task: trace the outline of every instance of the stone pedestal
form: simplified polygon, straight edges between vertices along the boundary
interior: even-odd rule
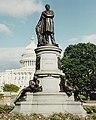
[[[36,75],[42,86],[43,90],[42,92],[34,93],[27,93],[26,101],[20,102],[17,103],[13,111],[11,112],[15,113],[15,112],[19,113],[28,114],[35,113],[39,113],[44,115],[48,115],[53,113],[56,112],[63,112],[61,113],[67,112],[71,113],[85,116],[86,114],[86,113],[82,106],[80,102],[75,102],[74,99],[73,95],[69,97],[65,94],[67,93],[59,92],[60,91],[59,87],[61,70],[60,72],[60,58],[61,50],[59,47],[51,45],[47,45],[49,46],[42,46],[35,49],[36,55],[36,66],[35,77]]]
[[[60,76],[61,72],[59,68],[60,68],[60,61],[61,49],[59,47],[51,45],[47,45],[49,46],[45,46],[37,47],[39,48],[35,49],[36,55],[36,70],[35,75],[37,75],[41,85],[42,85],[43,89],[43,92],[58,92],[60,91],[59,87],[60,89],[59,85],[60,81]]]
[[[74,99],[73,95],[70,97],[69,97],[64,93],[45,93],[42,92],[38,93],[27,93],[27,96],[26,101],[22,102],[18,102],[16,105],[15,109],[11,112],[15,113],[13,112],[17,113],[20,112],[18,113],[29,114],[36,113],[41,114],[46,116],[51,114],[55,112],[59,113],[62,112],[62,113],[67,112],[74,114],[82,115],[85,116],[86,114],[85,110],[82,108],[84,107],[82,107],[80,102],[75,102]]]

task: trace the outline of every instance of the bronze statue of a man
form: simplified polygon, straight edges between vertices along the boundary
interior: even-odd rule
[[[51,10],[50,9],[50,5],[46,4],[45,7],[46,10],[42,12],[40,19],[37,25],[36,26],[36,30],[38,41],[38,46],[46,44],[49,44],[49,36],[50,36],[52,44],[57,44],[55,43],[54,32],[54,21],[53,20],[54,16],[54,12]]]

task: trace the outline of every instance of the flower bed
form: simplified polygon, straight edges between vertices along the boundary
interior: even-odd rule
[[[54,113],[51,115],[46,117],[40,114],[34,114],[36,113],[29,115],[25,115],[25,116],[21,114],[13,114],[9,112],[15,107],[11,106],[6,106],[8,105],[4,106],[0,106],[0,120],[96,120],[96,107],[92,106],[84,106],[84,108],[87,112],[89,114],[85,117],[80,116],[71,114],[69,113]]]

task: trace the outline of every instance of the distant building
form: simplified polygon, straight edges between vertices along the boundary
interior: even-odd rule
[[[34,49],[35,51],[36,46],[34,42],[34,38],[32,36],[31,42],[25,49],[24,53],[23,53],[20,61],[21,67],[20,69],[15,69],[7,70],[3,72],[0,72],[0,90],[1,92],[4,85],[5,84],[14,84],[22,88],[28,86],[29,84],[29,80],[33,79],[34,74],[35,70],[36,59],[36,55]]]

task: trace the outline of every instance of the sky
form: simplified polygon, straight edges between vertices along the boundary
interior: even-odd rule
[[[0,0],[0,71],[13,68],[20,68],[19,63],[20,57],[23,52],[24,48],[30,43],[31,36],[34,35],[35,42],[37,45],[37,39],[36,35],[35,30],[36,25],[40,17],[41,13],[45,8],[44,9],[45,4],[49,4],[52,10],[54,11],[55,15],[54,19],[55,29],[55,39],[56,41],[62,49],[63,53],[66,47],[71,44],[85,43],[90,42],[94,44],[96,43],[96,0]]]

